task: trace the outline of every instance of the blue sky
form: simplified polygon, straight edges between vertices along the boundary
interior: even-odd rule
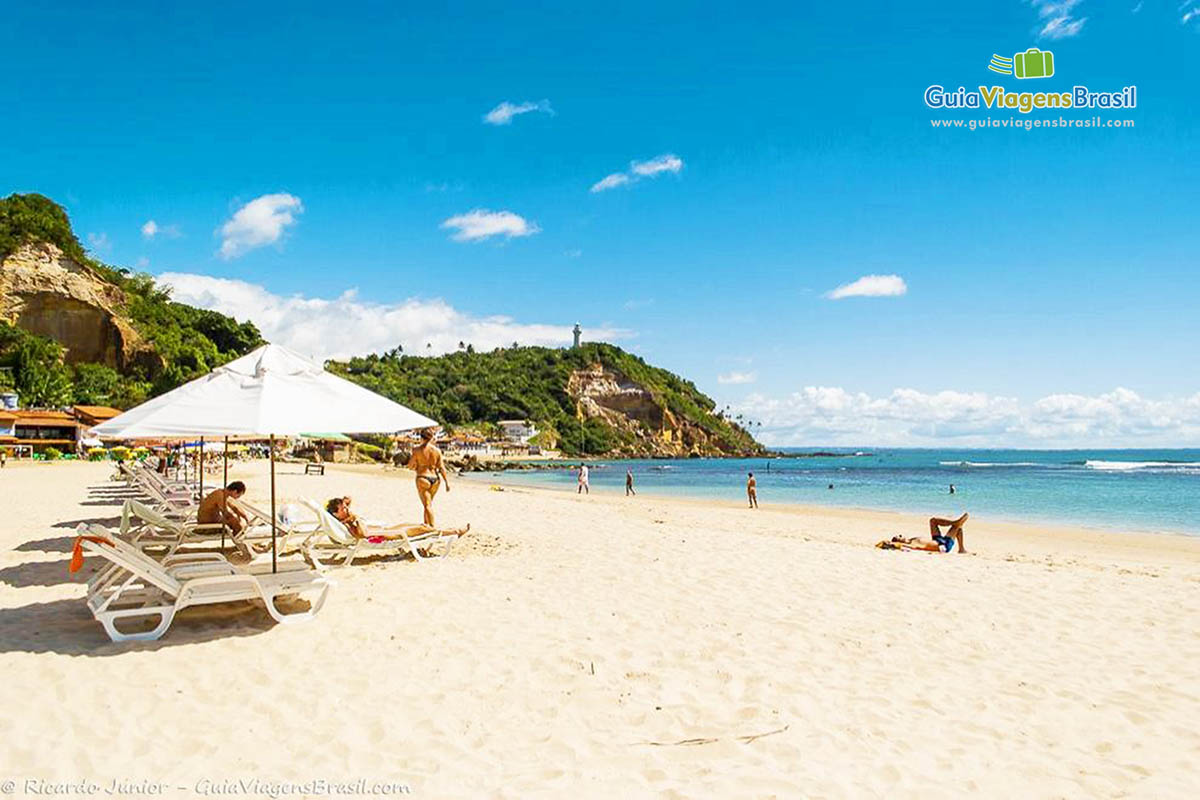
[[[763,422],[762,438],[775,443],[1200,444],[1196,195],[1200,18],[1195,3],[997,0],[983,3],[729,4],[574,4],[568,9],[469,4],[407,9],[388,3],[205,4],[197,9],[130,3],[115,10],[77,3],[13,5],[0,32],[5,120],[0,145],[0,192],[38,191],[63,203],[99,258],[169,277],[181,298],[253,318],[274,338],[320,356],[403,345],[410,351],[565,340],[573,322],[690,378],[714,397]],[[930,119],[1020,118],[1012,111],[932,111],[921,98],[934,82],[951,88],[998,84],[1012,91],[1138,88],[1138,108],[1100,114],[1135,121],[1134,129],[934,130]],[[1031,47],[1055,52],[1055,78],[1023,81],[987,72],[988,59]],[[903,295],[830,299],[829,292],[866,276],[898,276]]]

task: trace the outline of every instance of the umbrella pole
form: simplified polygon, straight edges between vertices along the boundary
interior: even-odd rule
[[[271,504],[272,546],[272,573],[277,572],[276,538],[277,534],[276,495],[274,446],[275,440],[273,433],[269,438],[270,457],[270,482]]]
[[[199,473],[199,495],[202,501],[203,500],[204,494],[204,437],[200,436],[199,467],[198,471]]]
[[[224,442],[223,465],[223,475],[222,488],[228,487],[228,436],[224,436]],[[223,525],[222,530],[222,534],[221,549],[224,550],[225,546],[225,529]]]

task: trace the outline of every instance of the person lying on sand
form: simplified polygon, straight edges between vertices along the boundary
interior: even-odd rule
[[[963,528],[969,515],[964,513],[961,517],[955,520],[934,517],[930,519],[931,542],[916,537],[906,538],[895,535],[892,539],[879,542],[876,547],[883,549],[898,549],[950,553],[957,542],[959,553],[966,553],[963,544]],[[942,526],[949,528],[944,536],[940,533]]]
[[[325,510],[332,516],[340,521],[355,538],[366,538],[372,540],[400,539],[406,536],[410,538],[433,532],[443,535],[462,536],[470,530],[469,525],[464,528],[448,529],[439,529],[423,524],[402,524],[386,527],[369,527],[350,511],[350,497],[342,497],[329,500]]]
[[[229,506],[226,500],[230,497],[235,499],[240,498],[246,493],[246,485],[241,481],[233,481],[223,489],[217,489],[202,499],[197,512],[197,521],[202,524],[214,524],[223,523],[227,525],[235,535],[239,533],[249,524],[248,519],[239,509]]]
[[[931,538],[940,545],[945,546],[945,552],[949,552],[953,548],[946,543],[939,540],[956,540],[959,554],[966,553],[964,545],[963,532],[964,525],[970,515],[965,512],[958,519],[952,520],[934,517],[929,520]],[[946,535],[942,536],[939,530],[943,527],[947,527]]]

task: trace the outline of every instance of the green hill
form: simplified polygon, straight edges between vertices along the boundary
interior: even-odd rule
[[[481,353],[468,349],[438,357],[408,357],[397,351],[326,364],[330,370],[451,425],[489,428],[495,421],[509,419],[534,421],[542,432],[537,442],[572,454],[605,454],[635,456],[752,455],[764,450],[738,423],[717,411],[714,402],[686,380],[612,345],[588,343],[577,348],[511,347]]]
[[[0,381],[19,391],[26,406],[55,406],[76,403],[129,407],[181,384],[263,343],[258,329],[248,321],[240,323],[223,314],[172,302],[167,291],[155,285],[151,276],[109,266],[89,256],[76,237],[64,208],[38,193],[0,198],[0,262],[6,267],[0,275],[0,316]],[[127,357],[73,358],[71,350],[88,348],[92,329],[71,330],[57,338],[36,333],[23,308],[33,296],[43,308],[56,287],[14,287],[11,273],[18,271],[9,260],[25,245],[50,245],[60,251],[50,260],[89,294],[87,299],[64,296],[62,316],[86,314],[104,333],[116,336],[133,329],[121,342],[129,345]],[[25,274],[26,284],[37,278]],[[57,313],[51,308],[43,317]]]

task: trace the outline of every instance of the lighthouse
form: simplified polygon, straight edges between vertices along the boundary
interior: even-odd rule
[[[573,347],[577,349],[580,345],[580,342],[582,331],[581,325],[577,322],[573,329],[574,340]]]

